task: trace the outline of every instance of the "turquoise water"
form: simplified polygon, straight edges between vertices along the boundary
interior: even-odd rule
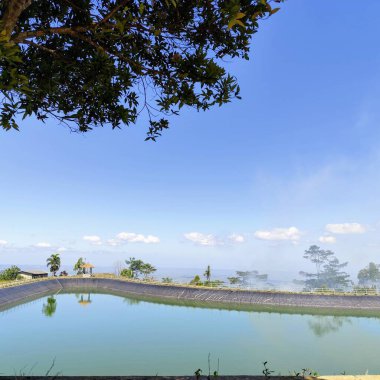
[[[380,373],[380,318],[304,315],[222,310],[160,304],[101,294],[59,294],[53,297],[46,297],[0,312],[0,374],[44,374],[54,361],[52,374],[77,375],[168,375],[192,374],[199,368],[208,373],[208,357],[210,353],[211,371],[217,369],[219,358],[219,374],[261,374],[263,361],[268,361],[269,368],[284,375],[308,367],[322,374],[338,374],[344,371],[351,374]]]

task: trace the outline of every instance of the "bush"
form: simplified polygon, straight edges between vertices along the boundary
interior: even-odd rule
[[[197,275],[190,281],[190,285],[196,285],[198,286],[203,285],[203,284],[200,279],[200,277],[201,276]]]
[[[173,279],[170,277],[164,277],[163,279],[162,277],[162,282],[165,283],[173,283]]]
[[[126,268],[122,270],[121,269],[120,276],[129,278],[133,278],[134,277],[133,275],[133,271],[131,270],[132,269]]]
[[[16,280],[19,274],[20,270],[21,269],[16,266],[11,266],[11,267],[4,270],[0,272],[0,280],[7,281]]]

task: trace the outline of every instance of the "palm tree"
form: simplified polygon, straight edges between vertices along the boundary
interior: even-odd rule
[[[61,260],[58,252],[54,254],[52,254],[47,260],[47,267],[49,267],[51,273],[52,271],[54,277],[55,275],[56,277],[56,273],[59,269],[61,264]]]
[[[57,307],[57,303],[55,298],[52,296],[47,298],[47,304],[43,304],[43,314],[48,317],[52,317],[55,312]]]
[[[205,272],[204,271],[204,276],[205,276],[207,281],[210,281],[211,275],[211,270],[210,265],[208,265]]]

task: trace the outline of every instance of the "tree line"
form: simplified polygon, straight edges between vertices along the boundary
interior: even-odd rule
[[[341,289],[345,289],[355,284],[351,277],[345,270],[349,262],[340,262],[333,251],[329,250],[325,250],[316,245],[312,245],[308,249],[304,251],[303,257],[314,265],[315,270],[310,272],[302,271],[298,272],[303,278],[292,280],[295,284],[303,286],[306,290],[318,288]],[[125,261],[125,265],[118,274],[122,277],[133,279],[152,279],[152,275],[157,270],[155,266],[142,260],[132,257]],[[268,281],[268,274],[259,273],[257,270],[245,271],[238,270],[235,275],[227,278],[230,285],[246,287],[258,283],[264,283]],[[357,282],[356,286],[363,287],[375,287],[380,281],[380,264],[371,262],[360,270],[357,275]],[[208,264],[203,275],[203,280],[200,275],[196,275],[188,284],[198,286],[219,286],[225,283],[218,279],[212,279],[212,269]],[[61,266],[61,258],[59,253],[54,253],[46,260],[46,264],[53,276],[57,276]],[[19,278],[20,268],[14,265],[0,271],[0,281],[11,281]],[[73,267],[73,271],[78,275],[84,274],[85,270],[83,266],[86,262],[81,256]],[[169,277],[165,277],[161,279],[163,283],[172,283],[173,279]],[[64,277],[69,274],[65,271],[61,271],[59,275]]]

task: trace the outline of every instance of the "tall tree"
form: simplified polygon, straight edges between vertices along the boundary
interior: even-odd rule
[[[347,287],[351,282],[349,279],[350,276],[345,272],[341,270],[349,264],[347,262],[341,263],[339,261],[335,256],[334,252],[330,250],[324,250],[313,244],[309,249],[305,251],[303,257],[309,260],[315,265],[316,273],[301,271],[300,274],[305,277],[304,285],[308,288],[318,288],[327,287],[325,288]]]
[[[313,264],[315,264],[316,269],[316,273],[314,274],[303,272],[306,276],[307,277],[311,278],[315,278],[317,284],[320,282],[320,278],[321,268],[324,264],[328,263],[328,261],[334,254],[332,251],[328,250],[324,250],[319,247],[320,246],[313,245],[307,250],[305,250],[303,257],[306,259],[310,260]]]
[[[211,269],[210,265],[208,265],[204,273],[204,277],[205,276],[207,281],[210,281],[211,277]]]
[[[239,87],[235,78],[225,70],[223,60],[238,57],[248,60],[251,39],[258,29],[259,21],[277,12],[279,8],[272,8],[272,1],[279,3],[284,0],[34,0],[5,0],[0,3],[0,91],[3,95],[0,118],[0,125],[5,129],[18,128],[16,116],[28,117],[32,115],[43,122],[47,117],[53,117],[66,124],[73,130],[85,132],[95,127],[109,124],[114,128],[135,123],[143,110],[147,112],[149,123],[147,139],[155,140],[168,125],[168,116],[177,114],[184,105],[200,110],[206,110],[215,105],[221,105],[239,97]]]
[[[348,262],[340,263],[336,257],[332,257],[324,266],[320,276],[320,281],[324,287],[331,288],[344,288],[351,284],[350,275],[341,270],[348,265]]]
[[[361,285],[367,285],[372,284],[372,285],[379,281],[380,281],[380,265],[372,262],[370,262],[367,267],[364,268],[359,271],[357,277]]]
[[[146,280],[150,274],[154,273],[157,269],[152,265],[148,263],[143,263],[140,268],[140,271],[142,275],[143,275]]]
[[[142,260],[136,259],[133,257],[132,257],[128,259],[130,260],[126,260],[126,264],[128,265],[128,269],[130,270],[132,275],[131,278],[138,278],[141,273],[141,269],[144,264],[144,263]]]
[[[49,268],[51,273],[53,273],[53,276],[56,276],[56,272],[59,270],[61,263],[61,261],[59,253],[54,253],[56,254],[52,254],[47,260],[47,267]]]

